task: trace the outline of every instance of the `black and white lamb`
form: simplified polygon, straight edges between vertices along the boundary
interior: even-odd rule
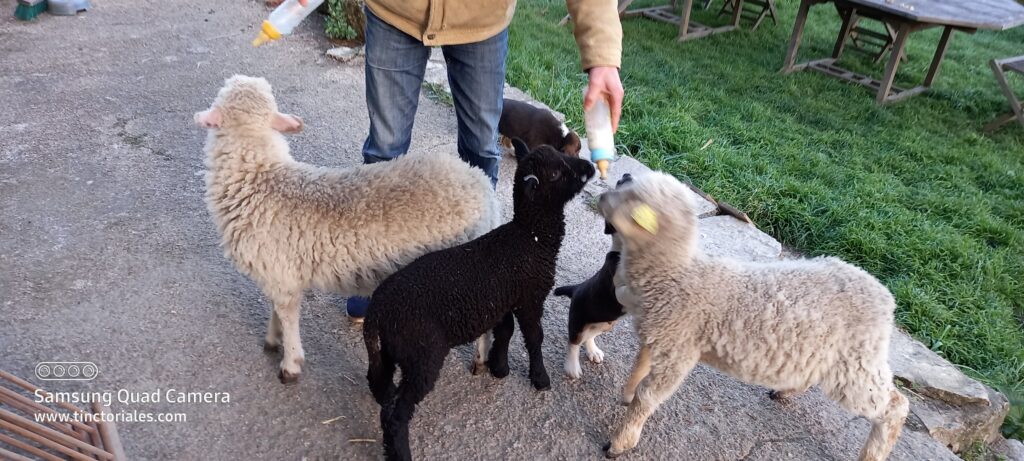
[[[264,344],[270,349],[284,347],[279,376],[282,382],[295,381],[305,360],[299,333],[300,305],[304,292],[313,287],[348,295],[370,296],[381,280],[425,253],[466,242],[493,229],[500,222],[500,210],[489,179],[483,172],[446,153],[408,155],[391,162],[339,169],[313,166],[293,160],[283,133],[301,131],[303,124],[296,116],[279,113],[269,82],[261,78],[235,76],[228,79],[209,110],[195,114],[195,122],[209,129],[206,145],[206,203],[220,233],[225,254],[241,272],[253,279],[273,305]]]
[[[494,340],[486,363],[494,377],[503,378],[509,373],[507,357],[510,339],[517,319],[529,354],[529,375],[532,385],[539,390],[549,389],[550,380],[543,363],[542,348],[543,333],[541,324],[544,302],[554,283],[557,256],[565,233],[565,205],[577,195],[596,172],[591,162],[566,156],[545,144],[532,152],[517,138],[514,142],[517,164],[513,187],[514,219],[483,236],[462,245],[424,255],[383,281],[373,295],[364,325],[364,337],[369,363],[367,377],[371,391],[381,407],[380,415],[385,453],[388,459],[411,460],[408,429],[415,407],[433,388],[451,347],[473,341],[493,328]],[[396,390],[392,379],[397,365],[401,370],[401,381]]]
[[[835,258],[765,262],[749,262],[704,256],[697,247],[698,222],[693,194],[677,179],[662,173],[650,173],[600,197],[598,207],[622,238],[622,257],[618,274],[625,283],[617,288],[617,297],[632,316],[641,347],[630,378],[623,390],[623,400],[630,404],[605,451],[612,458],[636,446],[646,420],[665,399],[669,398],[699,361],[747,382],[768,387],[783,395],[799,393],[815,385],[844,408],[871,421],[871,432],[858,457],[862,461],[883,461],[895,445],[908,412],[908,400],[896,389],[888,362],[890,337],[894,321],[895,300],[887,288],[867,272]]]

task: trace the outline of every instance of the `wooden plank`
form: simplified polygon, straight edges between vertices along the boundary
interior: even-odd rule
[[[895,76],[905,50],[906,41],[911,31],[911,23],[902,23],[899,24],[889,60],[886,66],[878,93],[876,97],[876,102],[880,104],[884,104],[888,98],[889,92],[892,87]]]
[[[1011,107],[1012,112],[1015,116],[1023,128],[1024,126],[1024,111],[1020,102],[1007,81],[1004,72],[1003,72],[1005,64],[1001,64],[999,61],[993,60],[990,64],[993,70],[996,79],[1004,95],[1007,99]]]
[[[684,0],[681,13],[681,17],[679,25],[679,33],[677,39],[679,41],[685,41],[689,32],[690,18],[693,0]]]
[[[926,88],[931,86],[937,74],[945,55],[951,35],[953,31],[953,27],[947,26],[944,30],[937,47],[931,64],[923,84]]]
[[[838,12],[843,19],[838,37],[834,46],[832,57],[837,60],[841,57],[847,40],[848,40],[852,27],[856,21],[857,17],[857,13],[855,9],[845,9]]]
[[[982,129],[985,132],[990,133],[995,131],[1002,126],[1015,120],[1017,116],[1013,113],[1008,113],[1000,116],[991,122],[985,125]]]
[[[64,461],[63,459],[45,451],[36,446],[27,443],[0,433],[0,441],[9,445],[15,447],[46,461]]]
[[[813,4],[813,0],[801,0],[788,47],[787,52],[781,72],[787,74],[800,70],[795,67],[795,65],[800,43],[808,14],[809,8]]]
[[[1016,58],[1011,58],[1011,60],[1002,62],[1002,66],[1006,69],[1015,72],[1019,73],[1024,74],[1024,56]]]
[[[887,97],[883,104],[895,103],[900,101],[922,93],[928,90],[930,88],[923,86],[919,86],[904,90],[900,89],[894,92]]]
[[[75,438],[68,436],[25,419],[5,410],[0,409],[0,425],[10,430],[12,426],[22,428],[42,436],[51,441],[82,450],[92,455],[98,456],[104,459],[112,459],[111,454],[83,442]]]
[[[123,447],[116,429],[114,421],[103,421],[98,423],[100,436],[105,449],[113,455],[114,461],[126,461],[126,456],[123,450]],[[108,409],[98,402],[93,402],[93,412],[100,415],[109,414]]]
[[[743,0],[734,0],[733,11],[733,15],[731,23],[734,28],[738,28],[740,24],[741,16],[743,9]]]
[[[844,0],[864,7],[884,12],[913,21],[978,29],[1004,30],[1024,24],[1024,6],[1013,0],[904,0],[897,1],[885,0]]]
[[[14,453],[0,447],[0,458],[4,459],[8,459],[12,461],[34,461],[29,458]]]
[[[0,428],[4,429],[23,437],[31,440],[43,446],[60,452],[72,459],[79,461],[95,461],[95,458],[88,457],[63,445],[34,432],[15,425],[4,420],[0,420]]]

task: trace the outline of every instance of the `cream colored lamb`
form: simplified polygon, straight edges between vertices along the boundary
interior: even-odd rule
[[[606,193],[598,200],[601,213],[618,231],[623,241],[622,260],[616,277],[618,298],[633,317],[641,346],[631,377],[623,390],[623,400],[630,406],[606,448],[606,456],[615,457],[637,445],[644,423],[664,400],[670,397],[699,361],[744,381],[774,389],[780,397],[802,392],[814,385],[851,412],[865,417],[873,424],[869,437],[860,454],[859,460],[884,460],[892,450],[908,412],[908,401],[895,389],[887,360],[895,303],[887,288],[863,270],[833,258],[756,263],[706,257],[697,248],[697,218],[692,193],[676,179],[663,173],[651,173],[624,187]]]
[[[195,114],[195,122],[210,129],[206,144],[206,203],[220,233],[225,254],[240,271],[252,278],[274,305],[264,344],[272,350],[284,345],[279,377],[284,383],[296,380],[305,359],[299,333],[300,304],[305,291],[314,288],[349,295],[369,296],[384,278],[423,254],[469,241],[498,226],[501,212],[485,172],[447,154],[407,155],[391,162],[340,169],[313,166],[293,160],[283,134],[302,130],[302,121],[295,116],[279,113],[269,83],[261,78],[235,76],[228,79],[209,110]]]

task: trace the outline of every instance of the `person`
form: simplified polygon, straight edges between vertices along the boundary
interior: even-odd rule
[[[365,0],[365,60],[366,99],[371,127],[362,149],[364,163],[392,160],[408,151],[422,83],[432,47],[440,46],[443,52],[457,118],[457,150],[463,160],[482,169],[496,185],[500,158],[497,127],[502,108],[506,56],[508,51],[508,28],[515,10],[516,0]],[[588,73],[589,82],[583,101],[585,111],[599,98],[605,98],[610,105],[613,130],[618,127],[624,91],[619,76],[622,45],[622,32],[615,0],[565,0],[574,23],[574,35],[580,54],[581,68]],[[365,316],[368,300],[361,297],[350,297],[346,305],[348,314],[356,322]],[[298,0],[304,6],[308,0]]]

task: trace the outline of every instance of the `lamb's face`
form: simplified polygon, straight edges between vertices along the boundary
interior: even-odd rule
[[[517,160],[517,167],[514,182],[514,200],[523,200],[554,205],[563,205],[580,193],[585,185],[595,174],[594,166],[589,161],[568,156],[547,145],[541,145],[531,152],[519,139],[513,139]]]
[[[228,128],[237,127],[270,128],[286,133],[293,133],[301,131],[303,124],[301,119],[292,115],[279,113],[270,84],[263,78],[236,75],[226,80],[224,85],[219,91],[217,97],[209,110],[195,114],[195,123],[208,128]]]
[[[653,244],[678,245],[687,246],[695,234],[696,225],[695,204],[692,194],[687,187],[673,177],[659,172],[653,172],[624,183],[620,182],[616,189],[602,194],[598,201],[598,209],[608,223],[612,225],[627,243],[637,246],[647,246]]]

